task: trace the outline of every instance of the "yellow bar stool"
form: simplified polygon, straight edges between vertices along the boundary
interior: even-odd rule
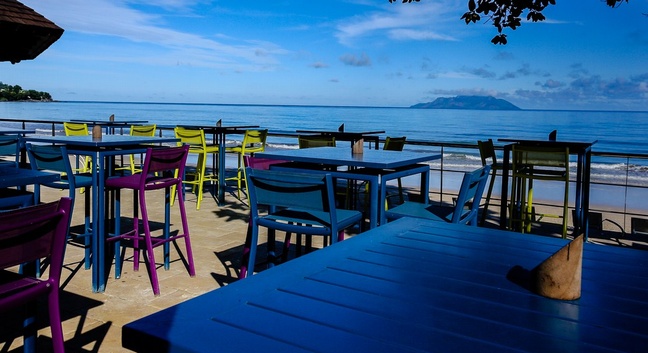
[[[510,207],[509,228],[516,229],[522,232],[531,232],[532,223],[540,221],[544,217],[562,218],[562,237],[566,239],[568,219],[569,199],[569,149],[561,147],[546,147],[515,145],[512,148],[512,183]],[[533,206],[534,190],[534,180],[543,181],[559,181],[564,183],[564,197],[561,214],[536,213]]]
[[[189,154],[196,154],[198,157],[195,169],[189,171],[185,171],[184,184],[192,185],[192,192],[197,192],[197,204],[196,209],[200,209],[201,202],[203,198],[203,184],[208,181],[213,182],[218,180],[214,167],[212,167],[212,172],[208,174],[206,162],[209,155],[219,153],[219,147],[216,145],[207,145],[204,130],[200,129],[190,129],[182,127],[176,127],[174,130],[176,138],[180,139],[178,145],[189,144]],[[172,199],[175,195],[173,190]]]
[[[87,123],[68,122],[64,122],[64,131],[67,136],[86,136],[90,134]],[[92,166],[92,162],[90,157],[86,156],[77,156],[78,160],[77,167],[73,169],[76,172],[83,173],[87,173],[91,171]]]
[[[264,152],[266,144],[268,130],[246,130],[241,145],[226,148],[226,152],[238,154],[238,163],[236,177],[227,178],[226,180],[237,180],[238,195],[239,201],[241,198],[241,192],[242,186],[246,179],[246,172],[244,164],[244,157],[253,155],[255,153],[260,152]],[[246,186],[246,195],[247,193],[247,184]]]

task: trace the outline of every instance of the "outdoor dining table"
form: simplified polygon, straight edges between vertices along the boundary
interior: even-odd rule
[[[388,181],[408,176],[420,174],[421,178],[420,185],[421,201],[427,204],[428,198],[430,166],[423,163],[442,158],[440,154],[421,153],[406,151],[394,151],[375,149],[368,149],[359,154],[354,154],[349,147],[318,147],[316,148],[275,150],[255,154],[256,157],[262,158],[296,162],[287,168],[281,164],[271,166],[271,168],[292,169],[299,172],[316,173],[330,173],[332,177],[350,180],[360,180],[369,182],[370,192],[370,229],[386,222],[383,212],[378,211],[385,205],[387,185]],[[351,169],[343,171],[314,169],[310,168],[299,168],[299,162],[308,165],[319,164],[340,167],[345,166]]]
[[[29,169],[11,167],[7,166],[8,167],[0,167],[0,188],[14,187],[18,187],[54,181],[59,180],[60,178],[59,174],[33,170]]]
[[[32,134],[36,132],[34,129],[24,129],[18,128],[0,127],[0,135],[17,135]]]
[[[100,139],[89,136],[28,136],[24,138],[26,142],[66,145],[70,154],[90,156],[97,163],[92,169],[92,178],[93,182],[92,193],[92,286],[93,292],[104,292],[106,283],[107,272],[105,253],[105,239],[107,222],[104,217],[105,211],[105,201],[104,190],[105,180],[109,175],[112,165],[112,160],[115,156],[136,153],[143,153],[152,144],[175,143],[179,140],[174,137],[153,137],[122,135],[103,135]]]
[[[365,131],[351,131],[329,130],[296,130],[297,133],[304,134],[317,134],[325,136],[330,136],[334,137],[338,141],[349,141],[352,145],[356,142],[362,139],[366,141],[374,143],[375,149],[379,149],[379,136],[376,135],[385,133],[385,130]]]
[[[510,165],[510,156],[513,145],[568,148],[570,154],[577,154],[576,194],[575,192],[575,212],[574,229],[573,234],[584,234],[587,241],[589,230],[589,212],[590,190],[591,166],[591,153],[592,147],[598,140],[575,141],[577,140],[547,140],[516,138],[502,138],[497,141],[504,142],[509,142],[504,147],[502,178],[501,200],[500,215],[500,228],[506,229],[507,225],[507,212],[508,188]]]
[[[214,141],[218,144],[219,148],[217,167],[218,188],[217,193],[217,200],[219,204],[224,204],[226,181],[225,170],[226,172],[226,160],[225,156],[226,144],[226,136],[229,134],[244,134],[246,129],[255,129],[260,127],[257,125],[236,125],[224,126],[219,123],[215,126],[201,126],[197,127],[204,130],[206,134],[212,134]]]
[[[508,279],[507,274],[516,266],[530,270],[568,242],[561,239],[405,217],[283,264],[129,323],[122,328],[122,346],[137,352],[347,352],[597,352],[644,352],[648,346],[648,290],[648,251],[585,243],[583,253],[581,298],[573,301],[554,300],[537,295]]]

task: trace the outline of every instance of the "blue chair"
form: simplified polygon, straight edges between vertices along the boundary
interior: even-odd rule
[[[241,278],[253,275],[258,239],[259,227],[265,227],[270,232],[276,230],[292,233],[330,237],[332,243],[342,240],[344,236],[344,230],[363,220],[361,212],[353,210],[336,209],[334,195],[334,185],[330,174],[312,174],[253,169],[248,167],[246,171],[249,194],[250,208],[249,230],[244,251],[244,259],[240,274]],[[269,207],[267,214],[262,214],[260,210],[261,205]],[[269,234],[269,248],[271,248],[275,238]],[[246,265],[245,259],[249,254],[249,261]],[[283,250],[288,251],[289,244]]]
[[[33,193],[22,188],[0,188],[0,210],[5,210],[33,205],[35,197]],[[20,137],[17,135],[0,135],[0,157],[4,157],[0,161],[0,168],[19,168],[20,143]]]
[[[491,165],[487,165],[464,175],[457,199],[454,206],[439,206],[407,201],[401,205],[395,207],[386,211],[385,215],[388,221],[407,216],[447,222],[452,223],[477,225],[479,206],[489,175]]]
[[[69,197],[72,203],[72,210],[74,209],[75,197],[75,190],[82,187],[85,191],[84,193],[85,199],[85,216],[83,233],[73,235],[68,233],[68,239],[84,238],[85,258],[85,268],[89,270],[91,263],[91,240],[92,234],[90,222],[90,188],[93,184],[91,173],[74,173],[70,161],[67,150],[65,146],[39,145],[34,145],[27,143],[26,148],[31,166],[32,170],[37,170],[60,173],[62,177],[57,181],[34,185],[38,195],[40,186],[44,186],[57,189],[69,191]],[[70,226],[72,215],[69,220],[68,229]]]

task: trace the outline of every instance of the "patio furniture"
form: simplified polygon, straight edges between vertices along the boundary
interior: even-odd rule
[[[64,122],[64,131],[66,136],[86,136],[90,134],[87,123],[77,122]],[[92,162],[90,157],[84,156],[78,156],[76,165],[74,169],[75,172],[86,173],[90,172],[92,166]]]
[[[190,240],[190,236],[183,196],[180,188],[187,155],[190,147],[186,145],[178,147],[147,149],[141,173],[125,176],[109,177],[105,183],[106,188],[117,190],[117,200],[115,208],[116,216],[115,231],[117,235],[107,238],[107,241],[115,241],[115,278],[121,278],[121,240],[131,240],[134,248],[134,270],[139,271],[140,249],[144,250],[154,295],[160,294],[154,250],[158,246],[164,245],[164,268],[169,269],[169,243],[174,242],[179,239],[184,239],[186,248],[186,259],[190,276],[195,276],[195,270]],[[165,229],[163,237],[153,237],[151,233],[149,216],[146,199],[147,191],[164,189],[165,209]],[[122,189],[129,189],[134,191],[134,202],[140,206],[143,234],[140,234],[138,208],[134,206],[133,225],[133,230],[121,234],[120,220],[120,199],[119,194]],[[170,219],[170,192],[174,185],[177,193],[177,202],[181,219],[182,229],[179,234],[171,236],[169,231]]]
[[[40,187],[44,186],[61,190],[68,190],[68,197],[70,198],[72,207],[69,220],[71,223],[76,197],[76,190],[79,189],[85,190],[84,194],[85,200],[85,214],[83,231],[79,234],[69,234],[68,239],[82,239],[85,250],[85,269],[91,268],[91,257],[92,231],[90,221],[90,189],[93,184],[92,176],[88,173],[75,173],[72,168],[66,146],[38,145],[27,143],[26,148],[32,170],[39,171],[54,172],[60,174],[60,179],[38,183],[34,186],[40,193]],[[71,224],[67,224],[69,229]]]
[[[570,301],[550,299],[538,295],[506,277],[514,268],[532,269],[569,242],[560,238],[542,237],[490,228],[472,227],[405,217],[240,281],[235,282],[136,320],[122,327],[122,347],[138,352],[234,353],[249,352],[470,352],[502,353],[591,352],[643,352],[648,345],[648,316],[646,267],[648,251],[589,243],[584,243],[581,299]]]
[[[197,160],[195,170],[191,171],[185,171],[183,184],[192,185],[192,192],[197,192],[197,200],[196,209],[200,209],[200,206],[203,199],[203,189],[204,183],[210,181],[212,182],[217,180],[217,176],[215,172],[215,166],[212,166],[212,173],[207,173],[207,159],[209,155],[218,154],[220,150],[219,146],[215,145],[207,145],[205,133],[202,129],[191,129],[179,126],[174,129],[175,135],[179,140],[178,145],[186,144],[190,146],[189,153],[197,155]],[[172,204],[174,197],[172,196]],[[175,191],[172,192],[175,196]]]
[[[361,221],[362,215],[359,211],[336,209],[334,195],[334,185],[330,174],[316,175],[253,169],[247,168],[247,180],[249,189],[250,211],[250,225],[251,231],[246,242],[250,244],[249,261],[246,274],[242,269],[240,276],[247,277],[253,275],[257,249],[259,227],[292,233],[323,236],[331,238],[331,244],[343,240],[344,230]],[[268,206],[268,213],[263,215],[260,211],[260,206]],[[275,239],[268,239],[269,243]]]
[[[575,192],[575,197],[574,206],[576,218],[573,223],[575,224],[573,234],[577,234],[584,233],[587,241],[589,226],[590,181],[592,147],[598,140],[558,140],[554,141],[534,139],[516,138],[503,138],[497,140],[503,142],[509,142],[504,147],[504,153],[502,173],[501,203],[500,210],[500,229],[506,229],[508,225],[507,217],[508,205],[506,201],[509,197],[509,176],[511,164],[510,159],[511,151],[513,146],[518,145],[545,147],[560,147],[569,149],[569,153],[577,155],[576,167]]]
[[[335,137],[327,135],[298,135],[298,145],[300,149],[303,148],[328,147],[335,147],[336,145]]]
[[[562,237],[566,239],[569,208],[569,149],[565,147],[555,147],[515,145],[512,148],[512,181],[510,207],[509,228],[524,232],[531,232],[532,222],[536,221],[536,216],[545,217],[557,217],[562,219]],[[562,211],[562,215],[544,214],[536,213],[533,206],[534,190],[534,180],[551,181],[559,181],[564,183],[564,189]]]
[[[400,205],[385,211],[385,215],[388,220],[392,220],[404,217],[412,217],[423,218],[438,221],[444,221],[449,223],[468,224],[476,226],[481,198],[489,175],[490,166],[486,165],[472,172],[465,173],[461,185],[456,201],[454,206],[440,206],[408,201]]]
[[[151,124],[149,125],[131,125],[129,135],[134,136],[146,136],[150,137],[155,136],[157,129],[156,131],[157,124]],[[129,165],[126,167],[120,167],[115,169],[120,170],[129,170],[131,174],[133,174],[141,172],[141,162],[139,166],[136,163],[134,154],[129,154]],[[140,153],[140,161],[143,155]]]
[[[483,166],[487,165],[491,165],[491,172],[490,181],[484,204],[480,221],[480,225],[484,226],[488,213],[488,208],[490,201],[494,184],[498,171],[502,171],[502,163],[497,161],[494,144],[492,139],[488,139],[487,141],[478,141],[478,145],[480,153],[481,160]]]
[[[268,130],[251,130],[246,130],[241,145],[229,147],[225,148],[227,153],[233,153],[237,154],[237,159],[238,163],[236,175],[235,177],[229,178],[226,180],[236,180],[237,182],[238,199],[241,200],[241,193],[242,185],[246,180],[244,161],[244,157],[252,155],[256,153],[265,151]]]
[[[60,353],[64,352],[64,344],[59,305],[59,283],[63,264],[65,241],[68,230],[69,219],[71,215],[71,199],[61,197],[60,201],[24,208],[0,214],[0,313],[24,305],[26,312],[24,339],[24,352],[34,351],[35,343],[36,329],[34,325],[36,310],[35,303],[38,299],[46,298],[52,338],[52,352]],[[39,278],[27,273],[17,273],[5,269],[31,262],[47,258],[49,265],[49,273],[47,278]]]
[[[111,175],[114,164],[114,157],[118,156],[144,152],[152,144],[175,143],[179,141],[174,137],[152,137],[121,135],[104,135],[99,139],[95,139],[90,136],[49,136],[39,135],[23,137],[26,141],[50,144],[63,145],[67,147],[68,152],[72,154],[90,156],[96,163],[96,168],[91,169],[92,181],[91,213],[92,225],[92,288],[94,292],[103,292],[105,289],[107,273],[106,269],[105,248],[106,225],[108,220],[105,216],[106,212],[105,183],[107,176]]]
[[[34,193],[26,190],[21,186],[17,188],[0,188],[0,210],[12,209],[18,207],[25,207],[34,204]],[[0,161],[0,168],[19,168],[20,146],[20,137],[17,135],[0,135],[0,157],[4,157]]]
[[[387,223],[383,213],[378,210],[383,208],[386,201],[386,191],[388,182],[407,176],[420,175],[420,188],[423,200],[427,201],[428,197],[430,165],[422,163],[441,158],[441,154],[421,153],[406,151],[401,152],[372,149],[365,150],[363,154],[352,154],[348,147],[319,147],[321,148],[293,149],[258,153],[256,157],[285,160],[298,163],[292,163],[288,166],[281,165],[273,166],[272,169],[280,169],[300,173],[313,173],[317,174],[328,173],[334,178],[363,181],[369,182],[370,194],[369,227],[374,228],[380,223]],[[299,168],[302,163],[309,165],[329,165],[335,167],[347,166],[349,170],[328,170],[324,171],[310,168]],[[376,174],[375,170],[382,170],[382,173]]]

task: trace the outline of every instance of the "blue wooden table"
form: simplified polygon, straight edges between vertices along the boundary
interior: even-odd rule
[[[541,297],[508,280],[506,275],[516,264],[530,270],[565,244],[566,240],[408,218],[404,218],[314,252],[125,325],[122,330],[122,344],[126,348],[140,352],[485,352],[645,352],[648,346],[648,252],[586,243],[584,247],[582,298],[574,301],[561,301]]]
[[[37,184],[59,180],[60,178],[59,174],[20,168],[8,167],[0,167],[0,188],[17,187]]]
[[[442,158],[440,154],[421,153],[406,151],[396,151],[372,149],[367,149],[361,154],[353,154],[351,148],[345,147],[319,147],[317,148],[295,149],[262,152],[254,155],[260,158],[275,159],[310,164],[320,164],[339,167],[345,166],[350,168],[344,171],[323,171],[332,174],[334,178],[368,181],[370,186],[370,229],[379,224],[385,223],[384,212],[379,211],[384,207],[386,196],[387,183],[391,180],[413,175],[421,174],[420,190],[422,202],[427,202],[429,186],[429,165],[423,163]],[[321,172],[321,170],[307,168],[300,171]],[[280,165],[273,165],[272,168],[286,168]]]
[[[103,135],[101,139],[96,139],[91,136],[30,136],[23,138],[28,142],[57,144],[66,146],[70,154],[90,156],[97,166],[92,169],[93,186],[92,191],[92,287],[94,292],[104,292],[106,283],[107,271],[105,252],[105,234],[107,222],[105,218],[105,203],[104,190],[105,180],[110,173],[113,157],[119,155],[124,155],[136,153],[144,153],[151,144],[175,143],[179,140],[174,137],[151,137],[123,135]]]

